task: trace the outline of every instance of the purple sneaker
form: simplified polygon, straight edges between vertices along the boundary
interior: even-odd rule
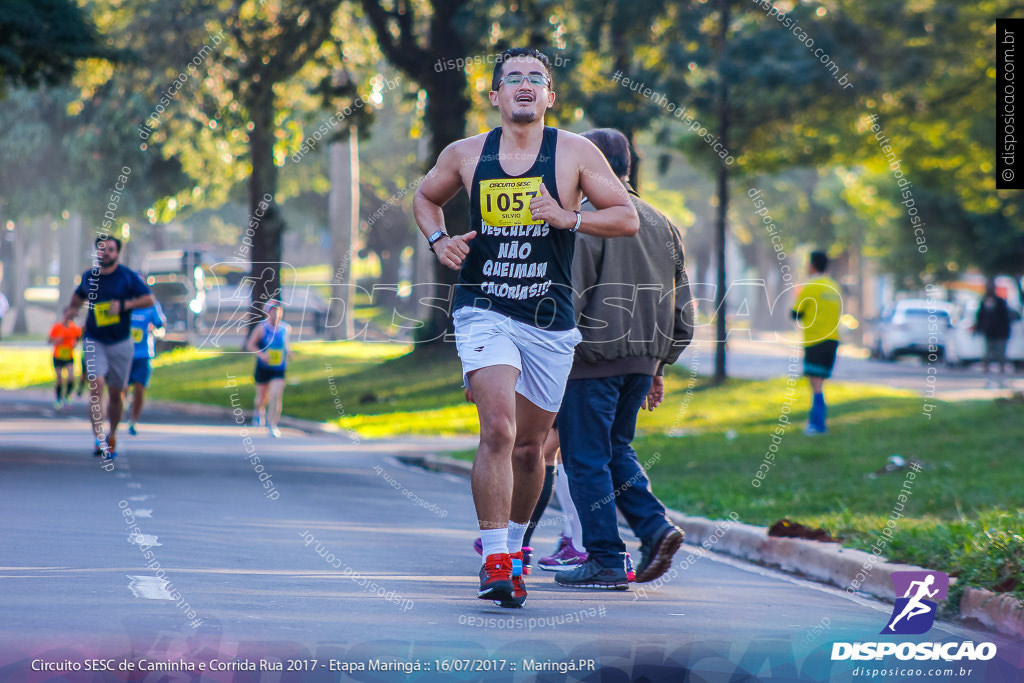
[[[542,569],[549,571],[561,571],[572,570],[586,562],[588,558],[587,552],[580,553],[573,546],[571,540],[567,537],[563,536],[560,540],[560,546],[557,552],[551,556],[540,559],[537,565]]]
[[[478,536],[474,543],[474,548],[477,553],[482,556],[482,539]]]

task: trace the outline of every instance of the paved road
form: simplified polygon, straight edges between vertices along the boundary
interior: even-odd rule
[[[879,385],[919,392],[933,391],[936,397],[944,400],[991,398],[1009,395],[1012,390],[1024,391],[1024,373],[1006,377],[1006,386],[989,388],[981,364],[976,364],[966,368],[954,367],[939,363],[931,366],[913,357],[905,357],[896,362],[886,362],[869,359],[865,350],[846,345],[842,345],[833,376],[835,380]],[[787,376],[791,356],[797,359],[797,366],[802,370],[802,351],[798,348],[794,355],[792,346],[783,341],[774,341],[767,334],[757,335],[753,339],[741,332],[737,332],[730,336],[727,357],[727,373],[732,377],[754,379]],[[697,342],[686,351],[676,365],[703,376],[713,374],[715,348],[707,338],[698,337]]]
[[[429,668],[421,674],[362,672],[354,680],[536,680],[529,661],[556,668],[569,660],[595,660],[603,676],[568,673],[568,680],[683,680],[688,668],[694,681],[729,681],[732,672],[748,672],[772,680],[851,681],[854,662],[830,662],[833,641],[875,641],[891,607],[765,569],[709,554],[686,567],[686,553],[677,554],[676,576],[659,587],[616,593],[560,590],[544,571],[531,575],[526,609],[504,610],[474,598],[479,560],[470,547],[476,534],[469,485],[462,479],[402,466],[394,456],[452,445],[427,441],[354,443],[341,437],[309,435],[287,429],[278,441],[224,421],[153,413],[137,438],[124,436],[114,470],[106,471],[90,456],[91,444],[82,407],[54,416],[43,399],[9,391],[0,397],[0,681],[93,680],[350,680],[334,669],[396,661]],[[1000,652],[993,662],[969,664],[974,673],[930,680],[1020,680],[1021,650],[999,636],[939,624],[926,636],[907,636],[906,640],[995,642]],[[32,673],[33,666],[82,665],[89,657],[109,657],[136,665],[134,675]],[[263,672],[147,674],[154,661],[256,668],[266,659]],[[549,512],[535,540],[541,550],[553,546],[560,524],[557,512]],[[462,668],[466,659],[474,667],[505,667],[502,673],[445,672],[437,668]],[[269,672],[276,662],[301,668],[316,659],[315,672]],[[567,680],[557,673],[541,680]]]

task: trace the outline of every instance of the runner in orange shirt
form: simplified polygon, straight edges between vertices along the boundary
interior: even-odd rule
[[[82,330],[74,321],[74,313],[69,309],[65,309],[61,320],[53,325],[49,334],[49,343],[54,346],[53,355],[53,363],[56,375],[55,398],[54,408],[59,409],[70,404],[71,395],[74,383],[74,347],[82,336]]]

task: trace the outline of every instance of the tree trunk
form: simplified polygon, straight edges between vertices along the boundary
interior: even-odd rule
[[[717,188],[718,202],[715,235],[715,246],[717,261],[717,284],[715,296],[716,326],[714,384],[722,383],[726,378],[726,300],[725,243],[728,202],[728,165],[722,162],[719,167],[717,177]],[[718,68],[718,112],[720,139],[723,148],[728,149],[728,128],[729,124],[728,95],[724,65],[729,19],[729,0],[720,0],[720,36]]]
[[[29,263],[27,258],[30,245],[29,236],[30,229],[27,224],[23,223],[16,226],[14,231],[13,252],[13,288],[9,288],[13,296],[10,302],[11,312],[14,316],[12,334],[28,334],[26,302],[24,294],[29,282]]]
[[[262,305],[267,299],[280,297],[280,270],[282,258],[281,245],[285,225],[275,198],[277,186],[278,171],[273,158],[274,134],[274,99],[269,84],[266,88],[256,89],[247,105],[254,127],[251,133],[249,146],[252,168],[249,185],[249,224],[256,224],[253,246],[253,277],[252,304],[257,313],[262,315]]]
[[[82,237],[83,219],[81,214],[77,212],[72,212],[63,227],[63,237],[61,241],[59,261],[60,283],[60,301],[65,302],[69,300],[75,288],[75,277],[84,270],[82,258]]]
[[[359,221],[359,158],[357,129],[352,125],[347,142],[334,142],[329,146],[330,174],[331,185],[328,201],[329,222],[332,238],[332,283],[331,294],[332,302],[327,323],[327,335],[331,340],[352,339],[354,335],[354,307],[352,267],[353,245]]]
[[[431,150],[427,165],[428,169],[434,165],[441,152],[449,144],[465,136],[466,115],[471,105],[465,94],[465,77],[461,70],[450,69],[431,74],[428,83],[424,84],[428,92],[425,114],[427,129],[431,131]],[[445,332],[450,332],[450,311],[458,274],[434,260],[434,296],[440,299],[430,310],[424,326],[420,329],[415,341],[422,343],[433,344],[444,342]],[[465,192],[461,192],[443,207],[445,225],[449,234],[460,234],[468,231],[469,205]],[[417,248],[426,248],[420,242]]]

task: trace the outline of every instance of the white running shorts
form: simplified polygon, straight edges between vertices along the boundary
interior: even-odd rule
[[[566,382],[573,363],[574,349],[582,337],[575,327],[569,330],[555,331],[544,330],[513,319],[501,313],[468,306],[458,309],[453,316],[457,350],[463,366],[463,379],[468,387],[468,374],[480,368],[498,365],[509,365],[520,370],[515,391],[545,411],[557,412],[563,398]]]

